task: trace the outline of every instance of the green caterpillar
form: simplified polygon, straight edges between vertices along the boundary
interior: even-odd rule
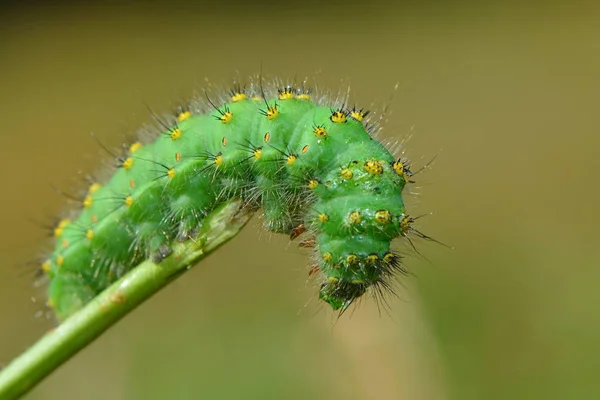
[[[41,267],[49,278],[49,303],[60,320],[66,318],[144,259],[151,257],[156,263],[169,256],[171,243],[191,239],[202,220],[216,207],[231,198],[242,198],[247,206],[264,209],[266,229],[287,234],[293,239],[302,234],[306,237],[299,245],[315,248],[314,265],[308,274],[321,276],[320,298],[337,310],[343,311],[370,288],[389,289],[391,277],[402,270],[399,255],[390,250],[390,241],[411,232],[413,219],[406,214],[402,193],[412,174],[405,159],[397,159],[380,143],[371,137],[366,119],[368,112],[361,109],[327,105],[327,98],[313,98],[309,91],[289,85],[280,88],[269,97],[254,85],[247,90],[239,87],[232,91],[228,103],[217,107],[208,99],[211,109],[203,112],[196,107],[181,108],[171,121],[163,123],[165,130],[152,142],[131,144],[113,176],[106,183],[92,183],[82,202],[82,209],[72,218],[61,220],[53,231],[56,241],[54,250]]]

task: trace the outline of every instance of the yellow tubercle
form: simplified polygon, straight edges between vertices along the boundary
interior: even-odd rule
[[[128,170],[132,167],[134,162],[133,158],[129,157],[123,161],[123,165],[122,165],[124,169]]]
[[[65,227],[70,223],[70,220],[68,219],[64,219],[60,220],[57,226],[54,230],[54,236],[57,238],[61,236],[63,232]]]
[[[189,111],[182,111],[177,115],[177,119],[180,123],[181,122],[191,117],[192,113]]]
[[[167,175],[169,179],[172,179],[175,175],[175,169],[172,168],[168,170]]]
[[[392,164],[392,166],[393,170],[399,175],[404,175],[404,165],[401,161],[397,161]]]
[[[172,140],[175,140],[179,139],[182,135],[182,130],[178,128],[174,128],[170,133],[170,136]]]
[[[139,142],[134,142],[136,143],[131,144],[129,148],[129,153],[134,153],[139,150],[142,146],[143,145]]]
[[[330,120],[335,123],[345,123],[347,120],[346,114],[342,111],[340,110],[336,110],[338,111],[333,111],[330,117]]]
[[[94,233],[92,229],[88,229],[86,233],[86,237],[88,240],[92,240],[94,236]]]
[[[125,205],[129,207],[133,204],[133,197],[129,195],[129,196],[126,197],[124,201]]]
[[[51,268],[51,262],[47,260],[42,265],[42,271],[47,274],[50,272]]]
[[[222,114],[219,119],[224,124],[230,123],[233,118],[233,114],[231,112],[227,111],[223,113]]]
[[[88,192],[89,196],[90,195],[94,193],[99,189],[100,189],[101,185],[100,183],[94,183],[89,187]]]
[[[231,100],[234,102],[238,102],[246,99],[247,98],[246,94],[238,92],[232,95]]]
[[[267,119],[271,120],[276,118],[279,114],[279,111],[276,106],[271,106],[267,108],[266,115]]]
[[[369,254],[366,259],[366,263],[371,264],[375,264],[379,260],[379,256],[376,254]]]
[[[318,126],[314,128],[313,133],[318,137],[325,137],[327,134],[325,128],[321,126]]]
[[[346,168],[343,168],[340,173],[342,178],[346,180],[348,180],[352,179],[353,175],[352,171],[350,169]]]
[[[393,263],[396,259],[396,256],[392,253],[391,252],[387,252],[383,257],[383,261],[388,264],[389,264]]]
[[[351,224],[359,224],[362,222],[362,218],[361,214],[357,211],[356,211],[349,213],[348,219]]]
[[[351,117],[356,120],[360,122],[363,122],[365,117],[365,114],[361,111],[355,110],[350,113],[350,115]]]
[[[325,223],[325,222],[329,221],[329,216],[326,214],[324,213],[320,213],[322,214],[319,214],[318,218],[321,223]]]
[[[358,263],[358,256],[354,254],[349,254],[346,258],[346,264],[349,265],[354,265],[354,264]]]
[[[385,210],[378,210],[375,215],[376,221],[379,223],[384,224],[388,224],[392,222],[392,217],[389,211]]]
[[[291,87],[287,87],[282,90],[279,91],[279,99],[282,100],[294,99],[294,94]]]
[[[286,159],[286,164],[289,165],[293,165],[297,159],[297,156],[293,155],[288,155]]]
[[[378,161],[374,160],[370,160],[365,163],[364,169],[369,173],[375,175],[382,174],[383,172],[383,168],[382,164]]]

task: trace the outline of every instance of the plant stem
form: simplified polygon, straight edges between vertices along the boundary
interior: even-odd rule
[[[14,399],[23,395],[80,350],[89,344],[128,313],[221,245],[236,235],[252,216],[252,210],[241,209],[240,200],[232,200],[211,213],[204,221],[196,238],[182,243],[174,243],[172,254],[159,264],[146,260],[134,268],[122,278],[106,289],[83,308],[72,315],[42,338],[0,372],[0,400]]]

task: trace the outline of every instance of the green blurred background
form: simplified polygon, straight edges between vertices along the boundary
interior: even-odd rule
[[[82,177],[99,169],[108,159],[89,134],[92,130],[107,146],[117,146],[143,123],[152,121],[144,104],[166,112],[207,83],[226,86],[234,79],[263,71],[265,76],[311,78],[320,86],[336,90],[351,85],[353,97],[361,106],[392,109],[381,136],[394,144],[412,134],[406,149],[417,168],[439,153],[433,168],[417,176],[420,194],[407,198],[411,214],[435,213],[419,221],[421,230],[455,247],[454,251],[432,243],[416,243],[427,260],[412,255],[406,262],[416,276],[403,278],[399,298],[391,301],[391,313],[379,312],[372,299],[338,321],[329,310],[318,308],[315,288],[306,282],[308,254],[281,236],[267,234],[256,219],[241,235],[102,336],[28,395],[29,399],[502,399],[600,399],[600,353],[598,211],[599,132],[600,8],[593,2],[416,2],[307,3],[257,2],[242,4],[229,2],[112,4],[30,3],[3,9],[0,18],[0,153],[2,162],[0,302],[0,364],[6,364],[54,325],[43,314],[43,290],[32,285],[35,267],[27,262],[37,259],[49,245],[42,227],[69,205],[53,186],[74,194],[84,186]]]

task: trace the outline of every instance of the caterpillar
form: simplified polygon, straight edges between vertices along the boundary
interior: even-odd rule
[[[392,240],[412,233],[428,238],[412,227],[414,219],[406,213],[402,194],[414,174],[405,157],[397,157],[372,136],[378,126],[366,110],[330,100],[326,95],[315,94],[304,86],[284,85],[265,89],[261,81],[244,86],[237,84],[218,105],[206,95],[206,100],[182,106],[169,118],[156,118],[163,127],[158,136],[149,140],[137,140],[127,146],[113,175],[108,180],[91,182],[78,208],[54,227],[55,248],[42,264],[42,270],[49,279],[48,303],[60,320],[69,316],[147,257],[158,263],[169,256],[172,242],[193,240],[197,228],[206,216],[219,205],[232,198],[243,199],[245,207],[262,208],[266,230],[289,235],[292,240],[302,236],[299,246],[314,249],[309,275],[320,280],[319,298],[336,310],[344,311],[371,288],[376,294],[391,288],[391,279],[403,271],[400,254],[390,249]]]

